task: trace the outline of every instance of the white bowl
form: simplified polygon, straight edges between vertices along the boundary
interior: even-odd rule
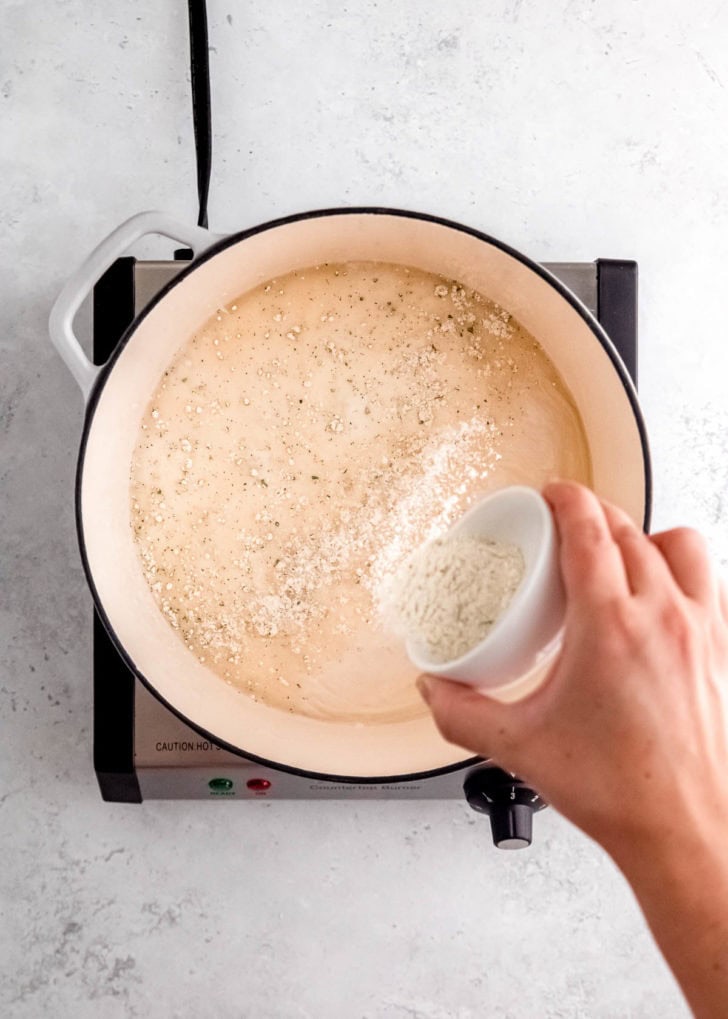
[[[425,645],[420,641],[410,638],[406,641],[406,649],[412,663],[423,672],[463,682],[490,696],[506,701],[521,699],[536,688],[545,678],[561,646],[565,608],[565,597],[559,565],[558,538],[549,506],[537,490],[524,486],[512,486],[490,495],[469,510],[445,535],[445,539],[468,536],[510,543],[520,546],[525,562],[524,576],[505,612],[495,623],[484,639],[462,656],[451,661],[435,663],[429,660]]]

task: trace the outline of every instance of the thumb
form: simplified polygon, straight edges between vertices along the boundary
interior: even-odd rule
[[[444,739],[451,743],[465,748],[479,755],[502,762],[503,756],[508,757],[515,741],[514,707],[487,697],[465,684],[422,674],[417,681],[419,692],[430,708],[437,727]]]

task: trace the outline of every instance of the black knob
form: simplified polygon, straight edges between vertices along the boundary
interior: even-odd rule
[[[532,819],[533,811],[531,805],[516,803],[511,805],[505,804],[494,804],[490,811],[490,820],[493,839],[495,846],[502,849],[511,849],[524,848],[530,845],[532,840]]]
[[[532,839],[532,814],[546,805],[539,795],[519,778],[494,766],[485,765],[469,773],[464,784],[464,790],[467,801],[473,809],[489,815],[494,844],[500,849],[515,849],[530,846]]]

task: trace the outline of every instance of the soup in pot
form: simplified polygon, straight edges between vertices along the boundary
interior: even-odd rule
[[[386,579],[421,541],[440,535],[475,501],[497,488],[516,483],[538,486],[554,475],[591,483],[589,451],[582,423],[569,392],[542,348],[503,308],[455,281],[396,264],[356,262],[320,265],[269,281],[225,306],[187,342],[165,372],[145,413],[131,467],[130,516],[141,567],[162,613],[197,660],[243,694],[285,711],[362,724],[415,717],[425,710],[412,682],[416,674],[401,645],[379,622],[378,601]]]

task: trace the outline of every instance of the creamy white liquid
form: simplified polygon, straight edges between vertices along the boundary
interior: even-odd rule
[[[552,474],[591,482],[588,448],[579,415],[557,372],[535,340],[495,304],[451,281],[416,270],[380,263],[346,263],[295,272],[245,294],[219,313],[185,345],[165,374],[144,417],[131,475],[132,520],[142,567],[162,612],[194,655],[227,682],[273,706],[319,717],[379,722],[418,715],[424,710],[412,683],[415,674],[399,642],[377,627],[374,599],[379,585],[419,543],[444,532],[475,500],[509,483],[540,485]]]

